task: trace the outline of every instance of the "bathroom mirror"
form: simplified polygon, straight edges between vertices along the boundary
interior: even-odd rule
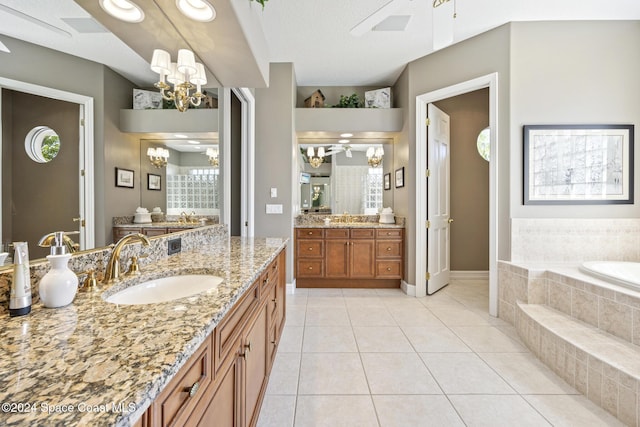
[[[141,199],[141,206],[150,210],[159,207],[164,214],[171,215],[179,215],[183,212],[191,214],[219,217],[220,209],[219,184],[220,180],[219,155],[218,139],[190,138],[183,139],[144,139],[140,141],[140,152],[141,172],[140,177]],[[162,148],[168,150],[169,156],[166,164],[158,167],[153,164],[149,155],[149,148],[153,149]]]
[[[347,213],[376,215],[382,207],[391,205],[391,192],[383,189],[383,174],[391,170],[393,164],[392,155],[393,151],[391,143],[373,143],[364,141],[357,143],[299,144],[300,184],[300,213],[338,214]],[[381,162],[376,166],[375,154],[382,157]]]

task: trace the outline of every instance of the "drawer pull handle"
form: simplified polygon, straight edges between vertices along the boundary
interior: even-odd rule
[[[267,278],[263,279],[263,285],[266,285],[268,281],[268,275]]]
[[[249,343],[244,345],[246,346],[244,346],[247,350],[247,352],[250,352],[252,348],[251,342],[247,342]]]
[[[308,250],[311,251],[313,250],[313,247],[309,247]]]
[[[272,343],[271,344],[275,345],[278,343],[276,342],[278,341],[274,340],[270,342]]]
[[[391,267],[387,267],[387,271],[391,271]]]
[[[199,381],[197,381],[188,389],[189,397],[191,398],[195,396],[198,391],[200,386]]]
[[[310,266],[309,265],[308,270],[313,270],[313,268],[314,267]]]
[[[277,307],[277,298],[273,298],[275,299],[272,299],[273,303],[274,303],[274,307]]]
[[[309,235],[313,235],[313,231],[309,231],[308,234]]]
[[[387,251],[391,251],[393,249],[391,247],[387,247]]]

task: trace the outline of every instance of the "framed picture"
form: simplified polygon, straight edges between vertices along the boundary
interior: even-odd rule
[[[161,189],[161,176],[159,175],[147,173],[147,186],[148,190],[153,190],[160,191]]]
[[[523,204],[534,205],[607,204],[633,204],[633,171],[634,125],[524,125],[524,179]]]
[[[404,167],[400,168],[395,171],[395,187],[397,188],[404,187]]]
[[[117,187],[134,188],[134,171],[132,170],[124,169],[116,167],[115,170],[115,184]]]
[[[384,175],[384,190],[390,190],[391,186],[390,181],[391,174],[389,173],[388,173]]]

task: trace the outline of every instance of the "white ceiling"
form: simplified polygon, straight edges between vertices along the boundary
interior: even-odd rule
[[[433,52],[433,37],[434,19],[439,28],[445,27],[452,31],[454,43],[463,40],[510,21],[549,20],[567,20],[640,19],[640,0],[535,0],[451,0],[447,7],[456,2],[457,16],[455,21],[449,13],[439,13],[446,7],[435,9],[437,16],[433,16],[432,0],[393,0],[398,6],[394,14],[412,16],[405,32],[386,31],[366,32],[360,37],[353,36],[349,30],[391,0],[269,0],[260,15],[271,62],[294,62],[298,86],[322,85],[331,86],[389,85],[394,83],[406,63]],[[90,15],[72,0],[0,0],[0,33],[16,38],[105,64],[139,85],[149,85],[156,80],[156,75],[149,70],[148,60],[141,57],[111,33],[80,33],[62,18],[86,18]],[[6,6],[42,21],[38,24],[8,12],[1,6]],[[5,61],[8,54],[0,52],[0,60]],[[250,0],[231,0],[237,3]],[[251,7],[260,7],[254,2]]]

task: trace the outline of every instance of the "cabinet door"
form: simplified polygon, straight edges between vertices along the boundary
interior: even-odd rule
[[[246,426],[251,426],[256,424],[259,413],[261,392],[263,385],[266,385],[267,365],[267,320],[268,312],[267,305],[263,305],[260,309],[254,322],[248,331],[243,341],[242,356],[244,360],[244,370],[243,375],[245,388],[244,391],[244,418]]]
[[[342,239],[337,239],[333,240],[326,240],[326,254],[325,277],[330,278],[344,278],[348,277],[349,271],[349,241]]]
[[[375,278],[375,240],[369,240],[363,239],[361,240],[355,239],[350,240],[350,277],[355,278]]]
[[[219,381],[219,385],[210,401],[204,402],[207,406],[202,416],[199,420],[190,420],[189,425],[196,425],[202,427],[218,426],[225,427],[233,427],[240,426],[238,418],[238,409],[240,406],[240,392],[239,388],[240,380],[240,361],[239,357],[234,357],[233,362],[229,365],[227,369],[222,371],[221,379]]]

